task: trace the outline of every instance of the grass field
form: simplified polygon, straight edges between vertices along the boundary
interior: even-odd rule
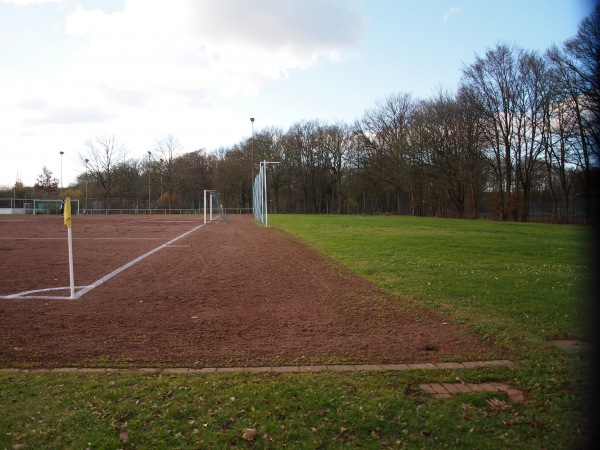
[[[591,430],[585,403],[590,391],[590,353],[561,350],[547,343],[551,339],[588,339],[586,294],[588,237],[584,228],[527,224],[443,220],[400,217],[300,216],[270,215],[270,222],[336,259],[361,276],[402,298],[407,297],[469,325],[487,339],[509,347],[513,354],[514,366],[461,370],[298,374],[260,374],[158,375],[135,373],[36,373],[0,375],[0,448],[279,448],[285,446],[293,448],[582,448]],[[455,394],[450,400],[434,400],[418,387],[419,383],[454,382],[458,378],[465,382],[502,381],[526,392],[527,401],[494,408],[485,401],[492,393]],[[249,443],[241,438],[243,428],[257,429],[258,437]]]
[[[382,217],[332,216],[323,217],[280,215],[271,217],[271,224],[284,228],[309,244],[334,257],[363,277],[399,296],[410,297],[427,306],[441,309],[481,327],[489,327],[496,333],[505,331],[514,337],[542,340],[570,338],[589,339],[590,328],[583,326],[586,318],[589,255],[587,255],[590,236],[585,228],[541,224],[432,219],[397,216]]]

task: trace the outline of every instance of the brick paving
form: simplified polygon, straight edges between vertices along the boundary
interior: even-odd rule
[[[466,369],[479,367],[508,366],[513,364],[510,360],[494,360],[490,361],[456,362],[426,363],[348,365],[335,364],[331,365],[297,366],[201,368],[64,368],[42,369],[38,368],[30,369],[8,368],[0,368],[0,374],[21,373],[40,373],[44,372],[61,373],[101,373],[124,372],[136,372],[152,374],[166,374],[175,375],[243,372],[250,373],[312,373],[328,371],[333,372],[388,371]],[[492,382],[488,383],[460,383],[423,383],[418,386],[436,399],[449,399],[454,394],[474,392],[498,392],[506,394],[512,402],[523,402],[525,398],[523,392],[505,384]]]
[[[460,362],[422,363],[380,364],[350,365],[335,364],[331,365],[297,366],[247,367],[201,368],[81,368],[54,368],[50,369],[34,368],[30,369],[8,368],[0,368],[0,373],[13,373],[66,372],[87,373],[118,372],[131,372],[177,374],[192,374],[238,372],[255,372],[262,373],[267,372],[290,373],[331,371],[336,372],[381,371],[428,370],[465,369],[478,367],[507,366],[514,364],[507,360],[493,360],[491,361]]]
[[[419,387],[429,394],[438,399],[447,399],[451,398],[452,394],[458,393],[481,392],[498,392],[506,394],[511,401],[516,402],[523,402],[525,399],[524,395],[521,391],[503,383],[460,383],[428,383],[420,384]]]

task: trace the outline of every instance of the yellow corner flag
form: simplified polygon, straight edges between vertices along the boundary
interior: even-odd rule
[[[65,198],[64,211],[64,223],[68,228],[72,228],[71,211],[71,204],[70,197]]]

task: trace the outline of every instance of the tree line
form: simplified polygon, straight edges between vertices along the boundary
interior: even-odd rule
[[[103,198],[108,207],[117,199],[136,198],[150,208],[199,208],[204,189],[218,189],[226,207],[251,208],[253,178],[261,161],[277,161],[281,164],[267,166],[267,184],[270,211],[285,213],[382,213],[467,218],[489,217],[499,220],[529,221],[536,208],[545,212],[545,221],[569,223],[569,212],[578,206],[582,219],[589,222],[598,192],[600,93],[600,6],[593,13],[581,23],[576,36],[542,53],[499,42],[464,68],[457,92],[441,91],[427,99],[418,99],[407,93],[395,93],[378,102],[353,123],[325,123],[317,119],[297,122],[285,130],[269,126],[234,145],[209,153],[201,149],[181,155],[181,144],[172,134],[156,140],[155,148],[140,159],[129,159],[127,150],[115,136],[105,135],[89,141],[79,158],[85,169],[70,189],[76,190],[81,199],[84,186],[88,198]],[[35,187],[43,189],[43,178],[50,178],[45,172]]]

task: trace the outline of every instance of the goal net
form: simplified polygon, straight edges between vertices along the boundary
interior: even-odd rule
[[[60,207],[62,200],[55,200],[37,199],[33,199],[33,207],[31,211],[34,215],[39,214],[61,214]],[[71,214],[79,214],[79,199],[71,199]],[[27,210],[28,213],[31,210]]]
[[[204,223],[228,223],[228,219],[226,215],[225,210],[221,201],[219,192],[212,190],[204,190]]]
[[[264,198],[266,189],[265,188],[266,174],[263,166],[261,163],[259,171],[255,178],[254,182],[253,191],[253,212],[256,219],[259,222],[264,226],[266,225],[265,203]]]
[[[266,168],[268,164],[279,164],[279,162],[274,162],[262,161],[260,165],[259,171],[254,180],[253,195],[253,212],[256,220],[266,227],[268,226],[268,209],[267,186],[267,177]]]

